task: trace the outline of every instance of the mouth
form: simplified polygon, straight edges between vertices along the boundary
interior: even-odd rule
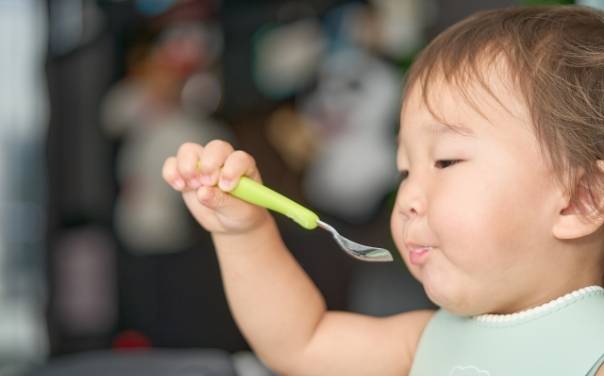
[[[406,247],[409,253],[409,259],[411,264],[416,265],[420,265],[424,264],[429,254],[432,249],[432,246],[422,245],[407,243]]]

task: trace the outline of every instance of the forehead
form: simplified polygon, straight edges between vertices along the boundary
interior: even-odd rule
[[[445,79],[441,76],[432,77],[427,81],[418,80],[407,89],[401,111],[401,138],[407,137],[407,133],[413,133],[417,130],[423,133],[427,132],[434,135],[453,134],[470,136],[486,132],[511,130],[511,128],[519,126],[526,129],[532,129],[528,108],[520,92],[505,73],[505,69],[494,67],[490,67],[478,77],[466,77],[462,80],[454,78]]]

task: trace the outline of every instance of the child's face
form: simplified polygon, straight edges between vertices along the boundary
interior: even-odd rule
[[[467,127],[469,134],[459,134],[450,130],[433,117],[423,102],[418,85],[409,92],[401,114],[400,145],[397,158],[398,169],[409,172],[408,177],[401,183],[391,221],[393,236],[405,262],[413,274],[423,285],[428,295],[437,305],[459,314],[504,313],[524,309],[534,303],[535,293],[551,276],[556,261],[549,252],[554,240],[551,231],[562,192],[544,158],[533,130],[526,105],[521,102],[519,93],[507,89],[501,79],[491,75],[489,86],[507,110],[481,89],[475,88],[468,91],[485,118],[473,108],[454,86],[434,83],[431,87],[433,109],[448,123]],[[431,246],[428,251],[412,250],[419,246]]]

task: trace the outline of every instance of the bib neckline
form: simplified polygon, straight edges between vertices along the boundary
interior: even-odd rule
[[[566,294],[549,302],[536,307],[509,314],[486,314],[473,316],[472,319],[480,323],[497,324],[511,324],[542,316],[556,311],[577,301],[592,295],[604,295],[604,287],[594,285],[582,288]]]

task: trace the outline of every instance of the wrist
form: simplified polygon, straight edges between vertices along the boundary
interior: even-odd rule
[[[273,236],[276,231],[276,225],[273,217],[267,210],[262,214],[262,218],[257,221],[251,226],[245,230],[226,232],[212,232],[212,238],[215,243],[251,242],[254,239],[261,239],[267,236]]]

